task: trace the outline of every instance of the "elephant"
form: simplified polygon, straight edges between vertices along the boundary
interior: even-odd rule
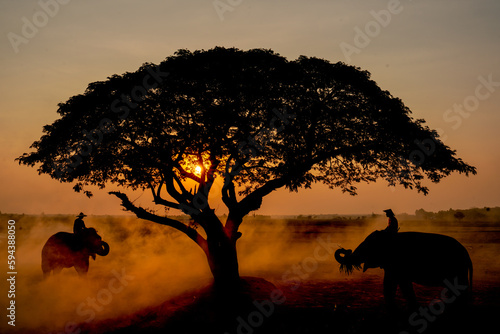
[[[383,284],[384,297],[387,305],[391,310],[395,308],[395,294],[399,285],[403,295],[408,302],[408,306],[411,310],[418,306],[413,288],[413,283],[428,286],[443,286],[442,297],[453,292],[456,297],[442,300],[453,301],[459,296],[468,303],[471,299],[473,266],[471,259],[465,247],[452,237],[440,234],[416,232],[395,232],[383,230],[373,232],[353,251],[341,248],[335,252],[334,257],[340,264],[340,270],[349,274],[355,269],[360,269],[363,263],[363,272],[370,268],[383,268],[385,273]]]
[[[44,278],[48,277],[52,271],[56,274],[60,272],[64,268],[74,267],[80,276],[86,276],[89,268],[89,257],[91,256],[95,259],[95,255],[105,256],[108,255],[110,249],[108,243],[104,242],[97,232],[94,228],[87,228],[76,234],[75,233],[59,232],[51,236],[44,245],[42,251],[42,269]]]

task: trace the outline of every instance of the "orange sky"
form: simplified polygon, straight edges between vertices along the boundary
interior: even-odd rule
[[[101,190],[91,200],[72,191],[72,185],[59,183],[45,176],[39,176],[35,169],[18,165],[13,160],[27,150],[29,145],[40,137],[43,126],[57,119],[56,104],[84,91],[88,83],[104,79],[112,74],[135,70],[144,62],[158,62],[180,48],[207,49],[217,46],[245,48],[270,48],[290,59],[305,55],[346,62],[370,71],[374,80],[382,87],[401,99],[412,109],[415,118],[424,118],[432,128],[441,129],[446,144],[457,150],[459,157],[478,168],[478,175],[470,177],[454,175],[436,185],[430,184],[431,193],[425,196],[399,188],[389,188],[382,182],[372,185],[360,185],[358,196],[352,197],[319,185],[297,194],[279,190],[266,198],[259,214],[369,213],[392,207],[395,212],[413,213],[417,209],[436,210],[500,205],[500,181],[497,171],[500,161],[499,107],[500,102],[500,3],[496,0],[465,1],[397,0],[387,1],[266,1],[262,0],[180,1],[69,1],[65,0],[19,1],[0,0],[0,23],[2,31],[0,58],[0,211],[22,213],[63,213],[114,214],[121,213],[118,200]],[[211,204],[220,213],[224,212],[222,203],[214,199]],[[213,5],[227,3],[225,11]]]

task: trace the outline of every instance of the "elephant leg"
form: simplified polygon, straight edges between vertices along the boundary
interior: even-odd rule
[[[387,306],[389,310],[393,310],[396,308],[395,305],[395,297],[398,284],[397,283],[396,279],[391,275],[386,273],[384,277],[383,288],[385,301]]]
[[[418,308],[418,305],[412,282],[407,280],[403,280],[405,281],[401,281],[399,285],[400,285],[401,291],[404,297],[407,301],[408,303],[408,307],[410,310],[414,310]]]
[[[446,298],[449,300],[454,300],[453,303],[450,303],[450,306],[460,309],[465,309],[471,305],[472,298],[471,291],[468,280],[467,273],[460,275],[456,276],[452,279],[451,277],[448,281],[452,286],[456,284],[459,288],[458,287],[456,294],[454,291],[453,293],[447,288]]]
[[[84,268],[86,267],[79,267],[75,266],[75,268],[80,277],[85,277],[87,276],[88,268],[89,267]]]
[[[44,271],[43,274],[43,280],[45,280],[50,276],[51,272],[52,271]]]
[[[87,276],[87,271],[79,271],[77,270],[79,277],[84,278],[88,277]]]
[[[84,258],[81,262],[79,261],[80,262],[74,265],[75,269],[79,275],[79,276],[84,277],[86,278],[89,267],[89,260],[87,257],[85,260]]]
[[[42,260],[42,266],[43,278],[44,280],[48,278],[53,270],[47,262]]]

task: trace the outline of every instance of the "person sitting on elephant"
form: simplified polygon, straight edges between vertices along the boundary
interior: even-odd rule
[[[398,221],[395,216],[395,215],[391,209],[386,209],[388,210],[382,210],[387,214],[385,215],[389,218],[388,221],[388,225],[385,230],[386,231],[395,233],[399,231]]]
[[[80,213],[80,214],[76,216],[78,218],[74,221],[73,232],[73,233],[78,235],[80,233],[86,229],[85,222],[84,224],[83,218],[87,216],[81,212]]]
[[[78,215],[76,220],[74,221],[73,232],[76,236],[82,236],[83,232],[87,229],[83,220],[84,216],[85,217],[87,216],[82,212]],[[91,253],[90,255],[94,260],[96,259],[96,255],[95,253]]]

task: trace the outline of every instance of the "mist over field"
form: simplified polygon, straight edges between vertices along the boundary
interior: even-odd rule
[[[99,218],[87,217],[86,226],[95,228],[104,240],[110,244],[111,251],[106,257],[97,256],[96,261],[91,261],[87,280],[79,278],[74,268],[65,269],[58,275],[52,276],[43,282],[41,267],[41,249],[49,237],[59,231],[72,232],[73,219],[68,217],[30,217],[26,216],[16,220],[18,244],[16,255],[18,275],[16,302],[18,309],[17,323],[21,327],[53,329],[63,327],[69,322],[78,323],[104,319],[140,309],[163,301],[189,288],[193,288],[207,283],[210,276],[204,255],[192,241],[172,229],[127,217]]]
[[[15,330],[3,321],[0,325],[0,331],[44,333],[59,332],[76,333],[79,328],[77,324],[94,323],[127,315],[149,307],[157,306],[176,296],[209,285],[212,277],[204,254],[199,247],[184,235],[171,228],[125,216],[120,217],[92,216],[85,218],[86,227],[95,227],[99,234],[111,246],[109,255],[91,260],[87,279],[79,278],[74,268],[65,269],[58,275],[42,280],[41,261],[41,249],[49,237],[59,231],[71,232],[74,218],[67,216],[12,216],[2,215],[3,222],[15,219],[17,244],[16,256],[17,264],[16,300],[17,314]],[[354,272],[350,277],[340,273],[338,264],[333,257],[333,252],[339,247],[354,249],[372,231],[386,227],[386,218],[381,216],[357,218],[305,217],[288,218],[248,217],[241,227],[242,237],[238,242],[240,275],[262,277],[284,290],[292,288],[307,297],[307,287],[312,284],[336,281],[343,282],[369,278],[380,283],[383,276],[382,269],[373,269],[364,273]],[[467,247],[474,264],[474,281],[476,287],[483,282],[496,282],[500,272],[500,222],[492,222],[416,220],[414,216],[411,220],[400,219],[400,231],[414,231],[435,232],[453,236]],[[6,224],[2,224],[1,245],[6,239]],[[5,302],[6,298],[2,298],[2,307],[6,307]],[[382,305],[384,300],[375,300]],[[2,246],[2,257],[6,248]]]

